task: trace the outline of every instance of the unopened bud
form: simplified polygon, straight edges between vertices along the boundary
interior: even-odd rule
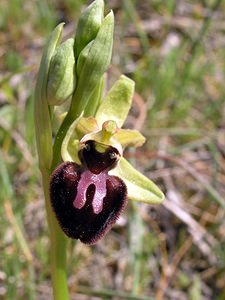
[[[75,64],[74,51],[74,39],[70,38],[59,46],[56,50],[51,60],[50,65],[48,76],[47,89],[47,100],[49,105],[60,105],[68,99],[72,94],[75,88],[76,80],[74,68]]]
[[[84,10],[79,19],[77,27],[75,43],[75,49],[76,57],[78,57],[80,53],[87,44],[93,40],[94,40],[98,32],[102,22],[104,15],[104,4],[103,0],[95,0]]]

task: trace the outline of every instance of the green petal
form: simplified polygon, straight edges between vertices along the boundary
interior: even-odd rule
[[[117,122],[118,127],[122,127],[131,106],[134,89],[134,81],[123,75],[121,75],[118,81],[117,80],[108,93],[96,113],[96,118],[100,127],[106,120],[113,120]]]
[[[128,192],[128,198],[135,201],[142,202],[150,204],[158,204],[162,202],[164,198],[163,194],[157,186],[150,180],[146,177],[140,173],[133,167],[128,163],[128,161],[123,158],[121,158],[119,163],[118,163],[117,167],[109,172],[110,175],[115,175],[119,177],[124,181],[127,186]]]
[[[138,147],[142,146],[145,141],[145,137],[139,132],[136,130],[124,129],[119,130],[114,134],[114,138],[119,141],[119,142],[122,146],[124,148],[128,146],[133,147]]]
[[[95,131],[99,130],[99,128],[96,119],[93,117],[87,117],[89,118],[81,117],[77,123],[76,128],[76,132],[77,134],[79,139],[80,139],[85,135]]]

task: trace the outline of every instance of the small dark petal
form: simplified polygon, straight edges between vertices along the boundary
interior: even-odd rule
[[[94,141],[90,140],[85,143],[85,147],[79,152],[79,156],[81,160],[93,174],[98,174],[106,169],[109,169],[113,167],[118,160],[119,155],[119,151],[115,148],[111,146],[106,146],[105,152],[98,152],[96,149],[96,145],[99,144]]]
[[[115,176],[111,176],[107,175],[106,183],[107,191],[106,196],[103,201],[103,208],[101,212],[97,214],[93,212],[92,202],[95,191],[95,185],[91,183],[86,192],[86,200],[85,204],[82,208],[78,209],[74,207],[73,202],[77,193],[77,186],[81,176],[82,169],[74,163],[68,162],[60,165],[53,173],[50,186],[50,196],[53,209],[62,228],[65,234],[70,237],[76,239],[80,239],[83,243],[90,244],[96,243],[111,227],[116,222],[127,202],[127,190],[126,186],[122,180]]]

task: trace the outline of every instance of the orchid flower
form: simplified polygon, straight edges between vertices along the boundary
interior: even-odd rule
[[[160,203],[164,198],[163,194],[154,183],[136,170],[123,156],[123,151],[125,147],[130,146],[135,147],[140,146],[144,143],[145,139],[142,134],[135,130],[125,129],[121,129],[126,118],[131,105],[134,88],[134,82],[123,74],[118,81],[114,84],[97,110],[94,117],[81,117],[75,120],[70,127],[62,144],[61,154],[64,161],[53,173],[51,180],[51,202],[57,218],[61,227],[66,235],[72,238],[78,239],[87,244],[94,244],[106,233],[117,220],[127,203],[127,199],[153,204]]]

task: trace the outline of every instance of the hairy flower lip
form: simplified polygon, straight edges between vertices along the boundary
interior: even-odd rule
[[[67,236],[72,238],[79,239],[84,243],[89,244],[94,244],[109,230],[119,217],[127,202],[127,189],[125,184],[121,178],[107,174],[118,162],[119,153],[115,147],[102,145],[94,141],[88,141],[85,145],[79,152],[82,164],[81,165],[71,162],[62,163],[52,174],[50,185],[50,195],[51,203],[57,217],[59,223],[62,229]],[[99,146],[103,146],[102,151],[98,151]]]

